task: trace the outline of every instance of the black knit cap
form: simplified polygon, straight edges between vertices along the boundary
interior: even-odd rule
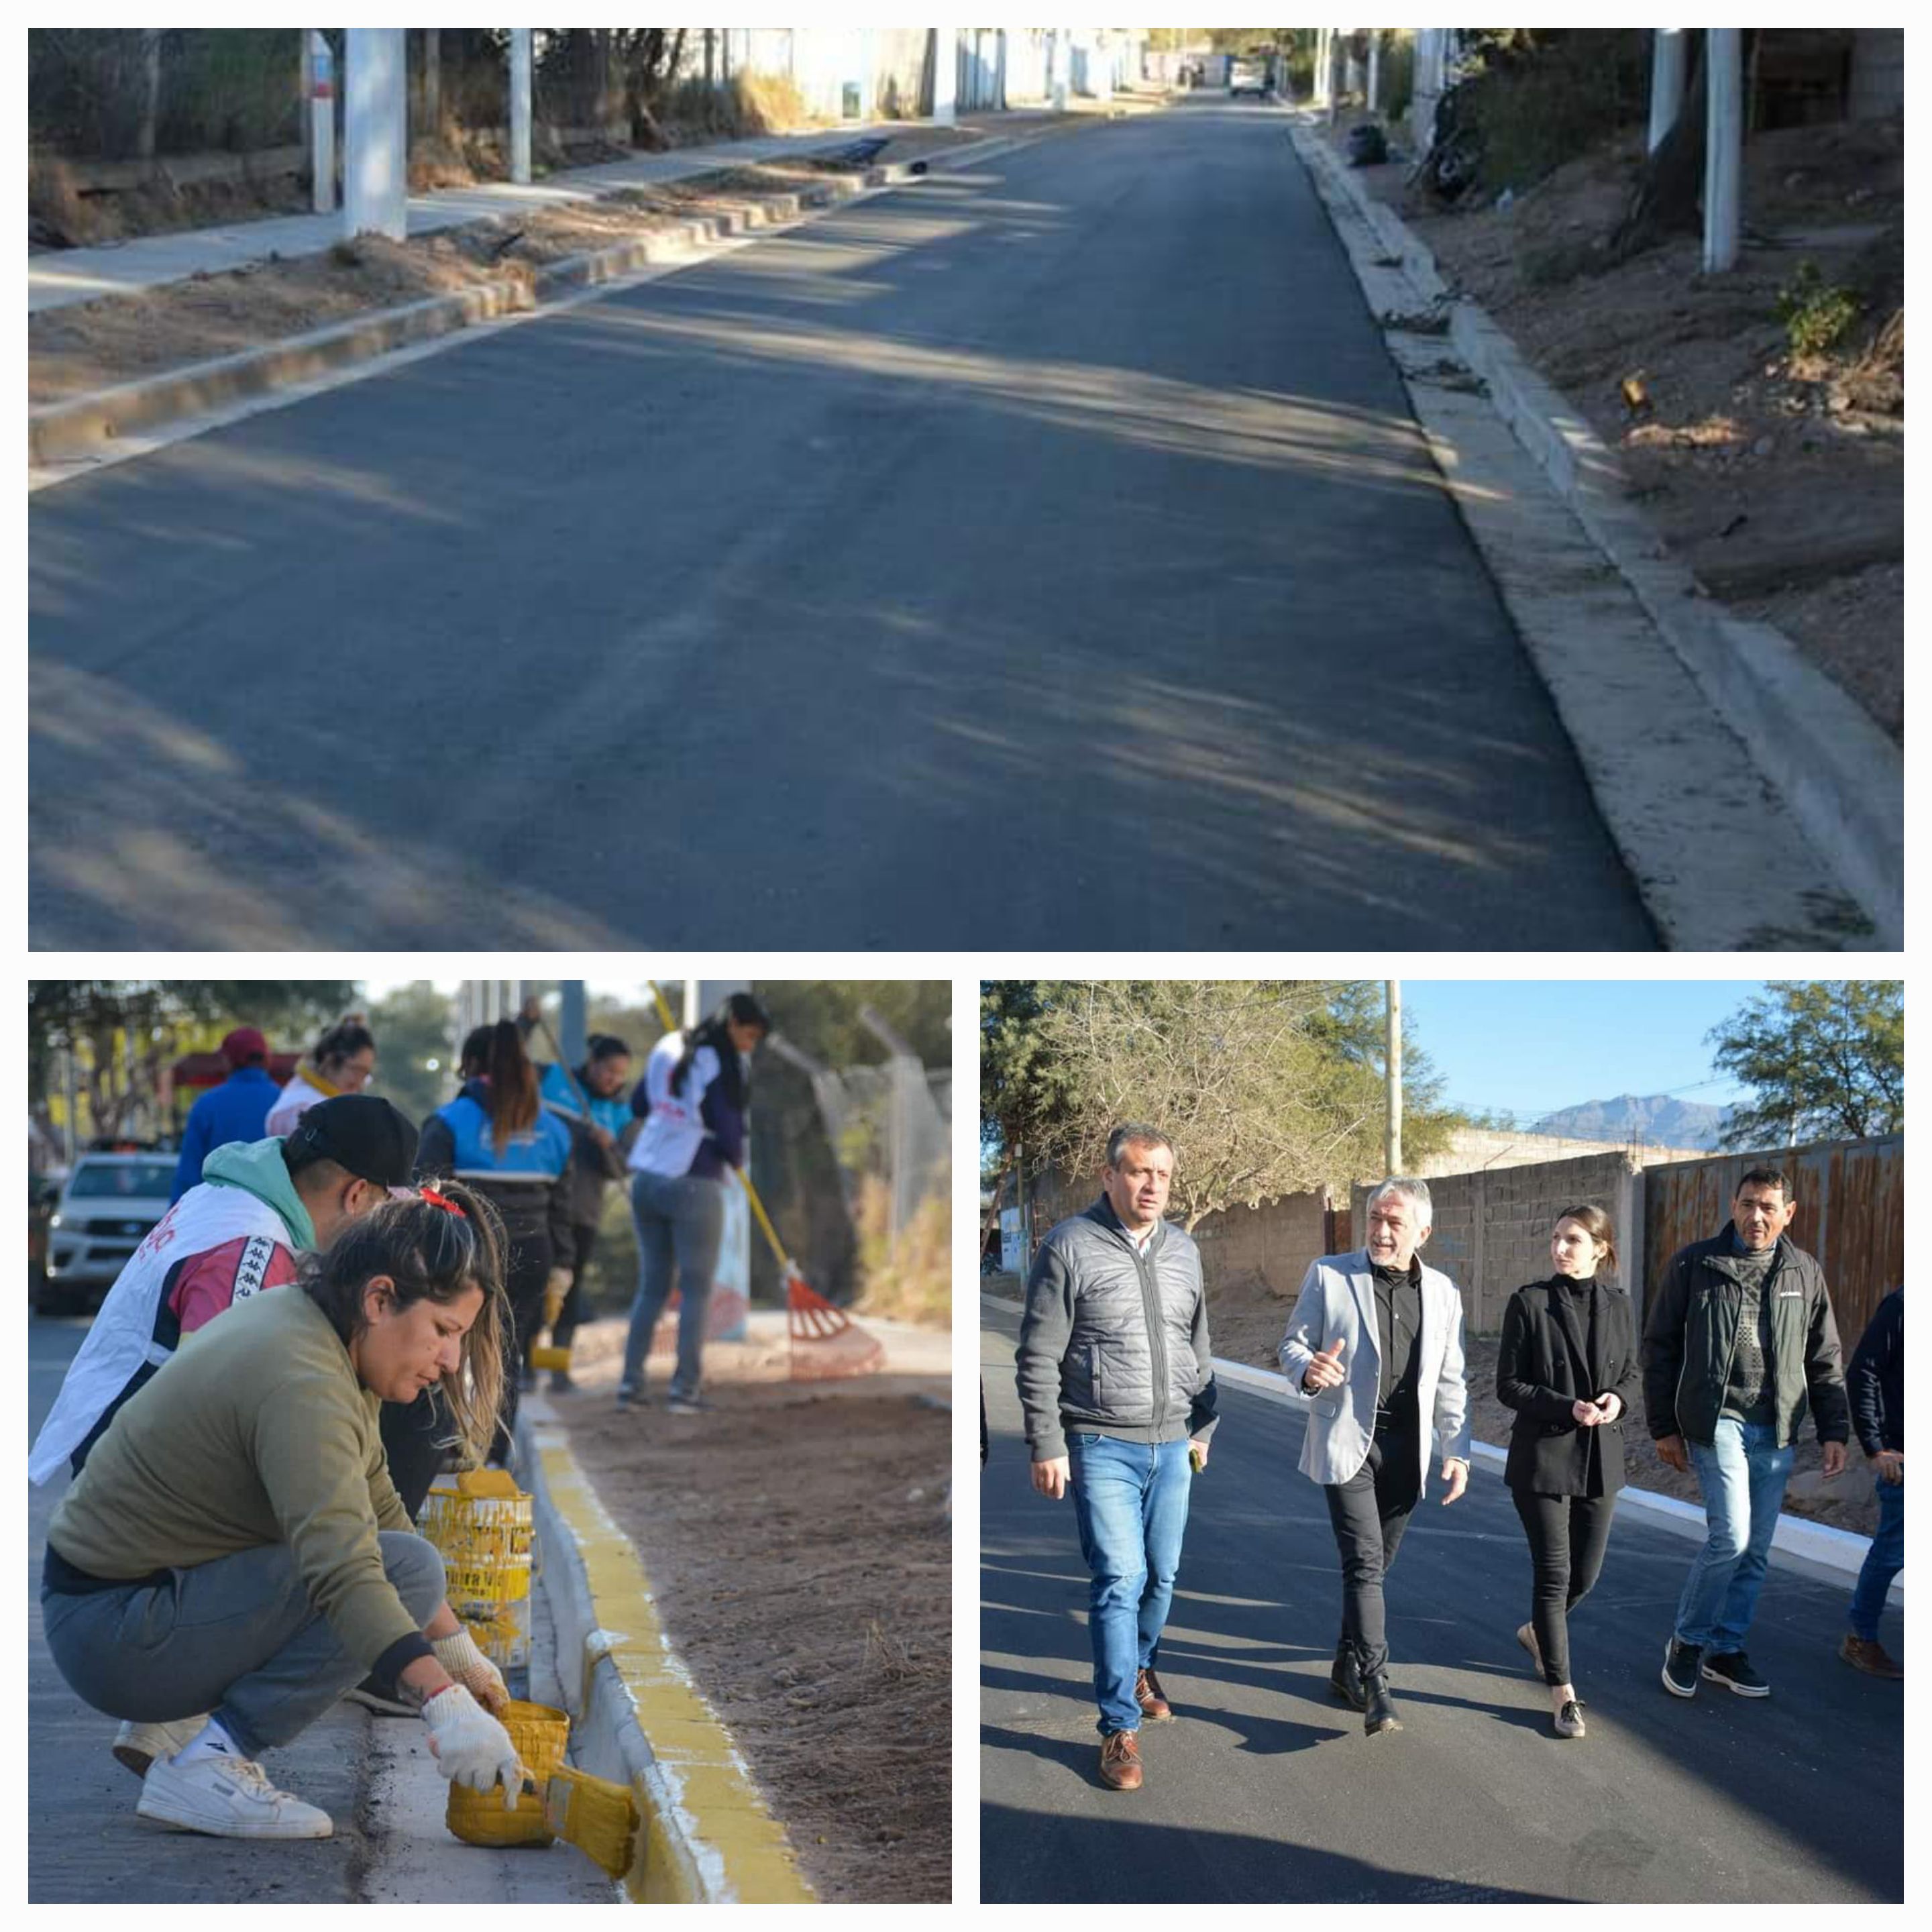
[[[410,1184],[416,1157],[418,1136],[414,1124],[389,1102],[376,1096],[341,1095],[321,1102],[307,1111],[285,1141],[285,1154],[330,1159],[357,1178],[385,1187],[400,1187]]]

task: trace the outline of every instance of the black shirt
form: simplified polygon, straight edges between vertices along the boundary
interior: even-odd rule
[[[1413,1257],[1408,1269],[1400,1270],[1372,1264],[1382,1364],[1377,1406],[1385,1410],[1414,1406],[1420,1334],[1420,1265]]]

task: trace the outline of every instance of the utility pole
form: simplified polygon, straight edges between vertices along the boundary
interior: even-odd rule
[[[932,118],[936,125],[950,126],[956,124],[957,112],[958,61],[956,28],[949,26],[932,28],[934,50],[934,95]]]
[[[528,185],[532,181],[531,134],[532,114],[532,28],[509,29],[509,87],[510,174],[513,184]]]
[[[1654,154],[1676,123],[1681,113],[1685,86],[1686,62],[1685,31],[1680,28],[1660,28],[1654,30],[1647,149]]]
[[[559,1046],[567,1066],[572,1070],[583,1064],[587,1055],[586,988],[584,981],[560,982],[560,1004],[559,1022]]]
[[[335,208],[334,72],[332,52],[325,34],[318,30],[304,30],[304,90],[308,104],[313,212],[322,214],[333,212]]]
[[[1743,139],[1742,35],[1740,28],[1707,28],[1706,45],[1708,109],[1706,156],[1704,270],[1707,274],[1727,272],[1736,266],[1740,250],[1742,148]]]
[[[406,123],[405,29],[346,29],[344,230],[348,237],[371,232],[399,242],[406,238]]]
[[[1386,1036],[1385,1061],[1386,1084],[1385,1171],[1391,1177],[1402,1172],[1402,1032],[1400,982],[1393,980],[1386,982]]]

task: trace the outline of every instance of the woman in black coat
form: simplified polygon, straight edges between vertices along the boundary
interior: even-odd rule
[[[1623,1421],[1641,1384],[1629,1297],[1600,1276],[1616,1263],[1612,1228],[1603,1210],[1586,1204],[1566,1210],[1551,1236],[1552,1277],[1516,1290],[1505,1311],[1497,1366],[1498,1398],[1516,1412],[1504,1474],[1530,1542],[1534,1575],[1532,1618],[1516,1633],[1550,1689],[1555,1732],[1562,1738],[1582,1738],[1586,1730],[1570,1676],[1567,1615],[1587,1595],[1600,1574],[1618,1491],[1624,1485]]]

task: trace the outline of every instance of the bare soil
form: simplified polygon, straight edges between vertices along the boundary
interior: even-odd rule
[[[1797,1446],[1784,1508],[1787,1513],[1869,1537],[1876,1532],[1878,1514],[1871,1469],[1855,1445],[1845,1474],[1828,1483],[1822,1478],[1819,1444],[1808,1428]],[[1228,1359],[1278,1371],[1277,1351],[1292,1299],[1276,1295],[1258,1278],[1217,1286],[1210,1301],[1210,1330],[1215,1352]],[[1465,1338],[1472,1436],[1498,1448],[1506,1448],[1515,1415],[1495,1394],[1497,1338],[1473,1336]],[[1702,1500],[1694,1474],[1680,1474],[1659,1458],[1639,1415],[1624,1429],[1627,1476],[1630,1485],[1696,1504]]]
[[[1785,633],[1895,738],[1903,737],[1904,365],[1904,196],[1902,124],[1895,121],[1778,130],[1754,136],[1745,148],[1746,247],[1738,270],[1706,277],[1697,239],[1685,237],[1614,264],[1607,246],[1642,165],[1642,139],[1634,134],[1590,152],[1500,207],[1491,195],[1448,211],[1406,181],[1406,160],[1358,171],[1429,244],[1446,280],[1483,306],[1618,457],[1632,490],[1672,551],[1715,597]],[[1821,284],[1851,289],[1861,303],[1858,320],[1836,350],[1808,358],[1794,354],[1778,299],[1797,284],[1801,262],[1814,265]]]
[[[945,1378],[888,1375],[835,1384],[784,1382],[782,1350],[715,1342],[706,1348],[708,1414],[672,1419],[659,1408],[619,1413],[610,1399],[617,1364],[579,1331],[575,1393],[551,1398],[600,1499],[638,1549],[672,1641],[712,1708],[728,1728],[796,1849],[807,1879],[826,1902],[937,1902],[951,1898],[950,1529],[944,1502],[950,1455],[950,1415],[924,1396],[946,1388]]]
[[[838,175],[856,183],[864,170],[821,158],[813,162],[725,169],[506,220],[490,218],[398,242],[366,236],[318,255],[271,258],[257,265],[41,312],[28,317],[30,405],[55,403],[426,298],[506,280],[532,286],[538,271],[564,258],[612,246],[698,218],[759,208]],[[897,134],[871,165],[884,165],[980,137],[972,128]]]

